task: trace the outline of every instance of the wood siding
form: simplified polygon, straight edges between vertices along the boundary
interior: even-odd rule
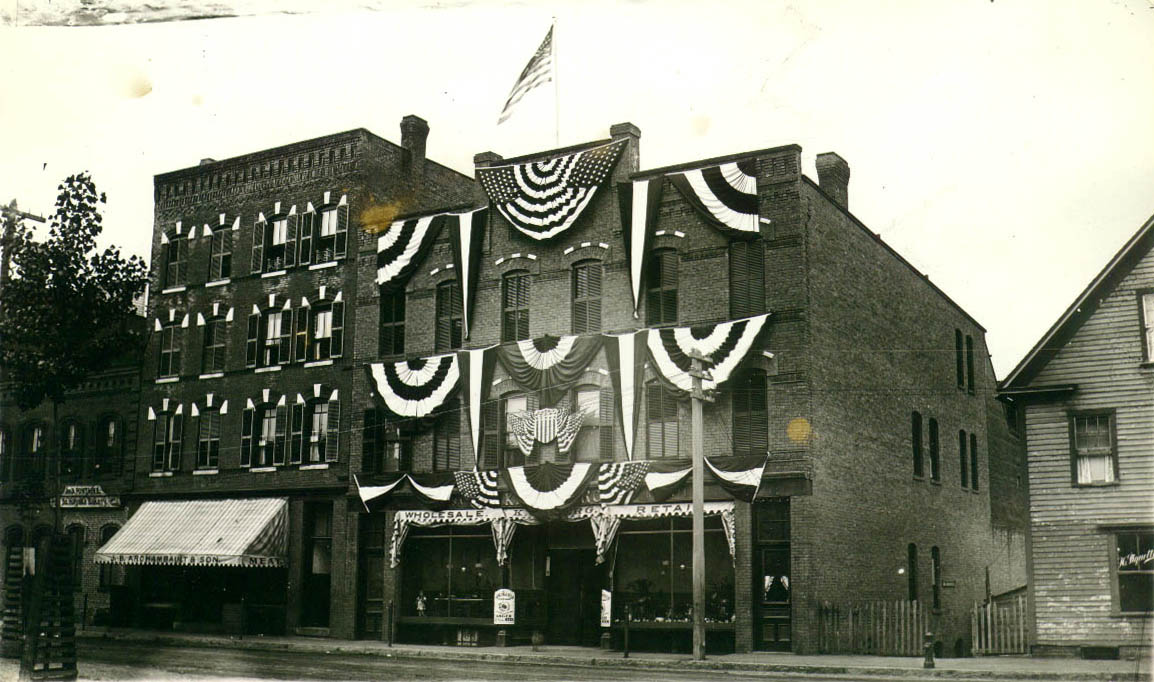
[[[1100,303],[1083,325],[1032,381],[1032,385],[1077,384],[1077,391],[1067,400],[1029,405],[1026,418],[1032,542],[1033,595],[1036,618],[1036,645],[1130,645],[1147,643],[1150,618],[1117,615],[1110,564],[1113,560],[1112,537],[1102,526],[1154,522],[1154,367],[1142,367],[1142,339],[1136,290],[1154,286],[1154,253],[1147,253],[1134,269]],[[1069,413],[1089,410],[1114,410],[1119,474],[1116,485],[1083,488],[1072,484],[1069,426]]]

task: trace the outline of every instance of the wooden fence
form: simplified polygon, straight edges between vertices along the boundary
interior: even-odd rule
[[[827,602],[819,606],[819,649],[821,653],[834,654],[852,654],[898,656],[921,656],[923,636],[928,623],[926,606],[916,601],[893,601],[874,601],[846,604],[832,604]]]
[[[974,655],[1024,654],[1028,653],[1028,639],[1029,629],[1027,621],[1026,596],[1021,594],[1004,601],[975,604],[971,614],[971,623],[973,650]]]

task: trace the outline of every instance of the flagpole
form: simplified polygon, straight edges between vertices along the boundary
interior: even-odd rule
[[[559,147],[559,119],[560,115],[559,92],[559,65],[557,59],[557,34],[556,30],[557,21],[555,16],[553,17],[552,32],[553,37],[551,43],[553,68],[554,72],[553,76],[555,95],[555,146]]]

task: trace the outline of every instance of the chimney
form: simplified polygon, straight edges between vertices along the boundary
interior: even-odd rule
[[[212,158],[202,158],[199,163],[200,167],[201,166],[209,165],[216,162],[216,160]]]
[[[848,183],[850,175],[850,170],[847,162],[835,152],[819,153],[816,158],[816,167],[820,188],[842,207],[848,210]]]
[[[487,167],[504,159],[501,155],[491,151],[487,151],[474,154],[474,163],[475,167],[482,168]]]
[[[401,145],[406,151],[405,163],[411,174],[418,177],[422,175],[426,149],[426,142],[429,130],[429,126],[425,120],[415,115],[406,115],[401,122]]]
[[[640,129],[632,123],[624,122],[610,126],[610,137],[615,140],[624,138],[629,140],[628,146],[623,155],[623,163],[618,165],[618,173],[624,173],[623,177],[640,169],[639,158],[639,142],[641,135]]]

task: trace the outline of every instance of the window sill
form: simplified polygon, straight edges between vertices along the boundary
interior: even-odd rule
[[[262,273],[260,278],[269,278],[273,277],[280,276],[287,274],[287,271],[282,269],[283,270],[279,270],[268,272]]]
[[[277,466],[267,466],[265,467],[252,467],[248,470],[252,473],[268,473],[277,471]]]
[[[219,474],[219,469],[213,468],[211,469],[199,469],[192,471],[193,475],[215,475]]]
[[[254,373],[261,373],[276,372],[281,371],[282,367],[280,365],[276,365],[272,366],[255,368]]]
[[[329,463],[319,463],[317,464],[303,464],[299,467],[301,471],[308,470],[325,470],[329,468]]]
[[[155,380],[155,384],[162,384],[175,383],[179,382],[180,378],[178,377],[165,377],[163,378],[159,378]]]
[[[330,366],[334,363],[332,359],[325,359],[323,360],[318,360],[304,363],[303,367],[308,368],[315,367]]]
[[[202,380],[220,378],[224,376],[224,372],[213,372],[199,375],[198,379]]]
[[[157,478],[172,477],[174,472],[172,471],[156,471],[148,473],[150,478]]]
[[[1120,481],[1114,481],[1110,482],[1102,482],[1080,483],[1074,483],[1071,487],[1078,488],[1107,488],[1118,487],[1121,485]]]
[[[310,271],[314,270],[318,270],[330,268],[338,266],[338,262],[334,260],[322,263],[313,264],[308,267]]]
[[[163,294],[179,293],[187,290],[187,286],[183,285],[174,287],[170,287],[162,289],[160,293]]]
[[[231,279],[226,277],[225,279],[217,280],[205,283],[205,288],[209,288],[223,286],[231,283]]]

